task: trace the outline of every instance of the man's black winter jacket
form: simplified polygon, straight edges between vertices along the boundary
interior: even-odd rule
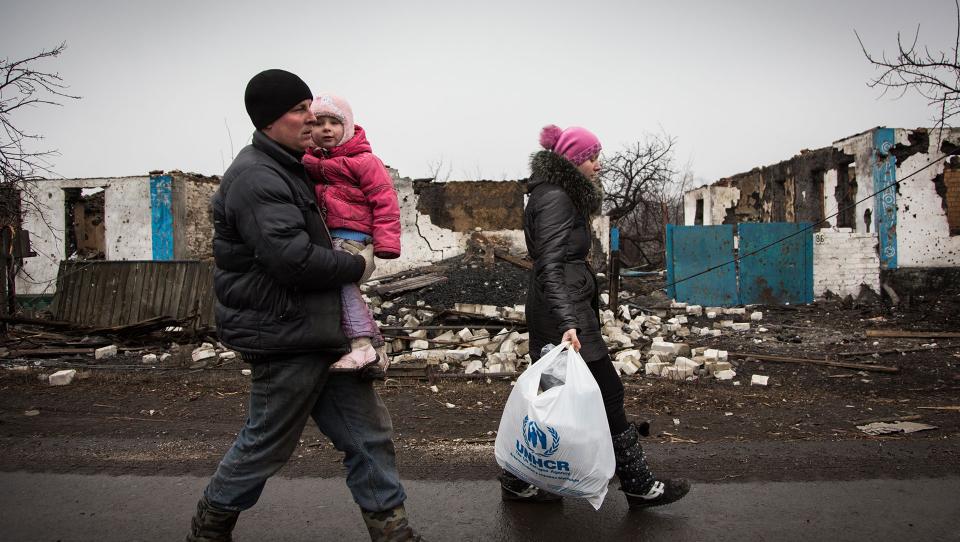
[[[348,341],[341,329],[340,285],[359,280],[364,270],[363,258],[334,250],[314,196],[313,186],[297,158],[258,130],[251,145],[242,149],[224,175],[220,187],[211,200],[214,218],[213,248],[215,261],[214,285],[217,301],[215,309],[218,334],[221,342],[252,361],[278,355],[306,352],[342,353],[348,351]]]

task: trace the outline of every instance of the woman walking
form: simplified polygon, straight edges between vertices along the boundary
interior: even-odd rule
[[[534,263],[528,287],[526,314],[530,338],[530,352],[535,363],[545,345],[566,341],[583,357],[601,390],[616,457],[616,472],[631,509],[644,508],[671,503],[683,497],[690,490],[687,480],[657,479],[647,466],[637,426],[627,421],[624,405],[624,388],[613,366],[600,331],[598,291],[596,277],[587,260],[591,242],[589,223],[601,210],[602,194],[598,184],[600,141],[592,132],[580,127],[561,128],[551,125],[544,128],[539,136],[543,150],[533,154],[531,161],[532,174],[528,184],[529,197],[524,216],[524,228],[527,250]],[[500,477],[503,499],[540,502],[557,501],[559,497],[529,484],[504,471]]]

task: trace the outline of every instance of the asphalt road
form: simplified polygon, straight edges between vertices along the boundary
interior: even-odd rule
[[[629,512],[620,494],[612,487],[600,511],[594,511],[586,502],[567,499],[562,505],[526,505],[501,503],[496,481],[407,481],[408,507],[413,522],[429,541],[673,541],[716,540],[759,541],[960,540],[960,477],[930,479],[697,484],[686,499],[671,506],[639,513]],[[0,475],[0,539],[8,542],[75,541],[182,541],[197,498],[207,479],[195,477],[153,477],[6,472]],[[234,538],[238,541],[363,541],[368,539],[358,512],[342,479],[300,478],[277,478],[270,481],[258,506],[242,514]]]

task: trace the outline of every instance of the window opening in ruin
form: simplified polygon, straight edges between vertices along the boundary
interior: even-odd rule
[[[812,195],[813,206],[812,213],[816,225],[815,231],[825,227],[830,227],[829,222],[824,222],[825,216],[825,201],[824,174],[824,170],[813,170],[811,173],[813,194]]]
[[[872,221],[872,210],[868,207],[864,212],[863,218],[865,227],[865,233],[870,233],[871,229]]]
[[[855,164],[852,164],[846,168],[841,167],[837,169],[838,179],[835,195],[837,202],[837,212],[836,223],[838,228],[850,228],[855,230],[855,205],[857,188]]]
[[[101,187],[94,188],[64,188],[65,230],[64,238],[66,259],[99,260],[105,259],[106,245],[105,241],[104,200],[105,190]]]
[[[699,197],[696,201],[695,215],[694,220],[694,225],[703,225],[704,203],[704,199]]]
[[[960,235],[960,160],[953,156],[945,165],[943,177],[943,202],[947,217],[949,231],[949,235],[954,236]]]

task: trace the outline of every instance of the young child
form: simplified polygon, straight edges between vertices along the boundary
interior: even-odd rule
[[[316,184],[316,194],[336,248],[341,250],[345,241],[373,244],[375,257],[386,259],[399,258],[401,232],[398,200],[389,174],[380,159],[374,155],[361,126],[355,125],[352,109],[345,99],[329,94],[321,94],[312,101],[311,110],[318,119],[311,133],[315,146],[303,156],[303,165]],[[350,284],[341,288],[343,330],[351,342],[351,351],[330,367],[333,372],[358,371],[373,377],[381,376],[386,366],[384,342],[371,312],[364,301],[358,285]]]

